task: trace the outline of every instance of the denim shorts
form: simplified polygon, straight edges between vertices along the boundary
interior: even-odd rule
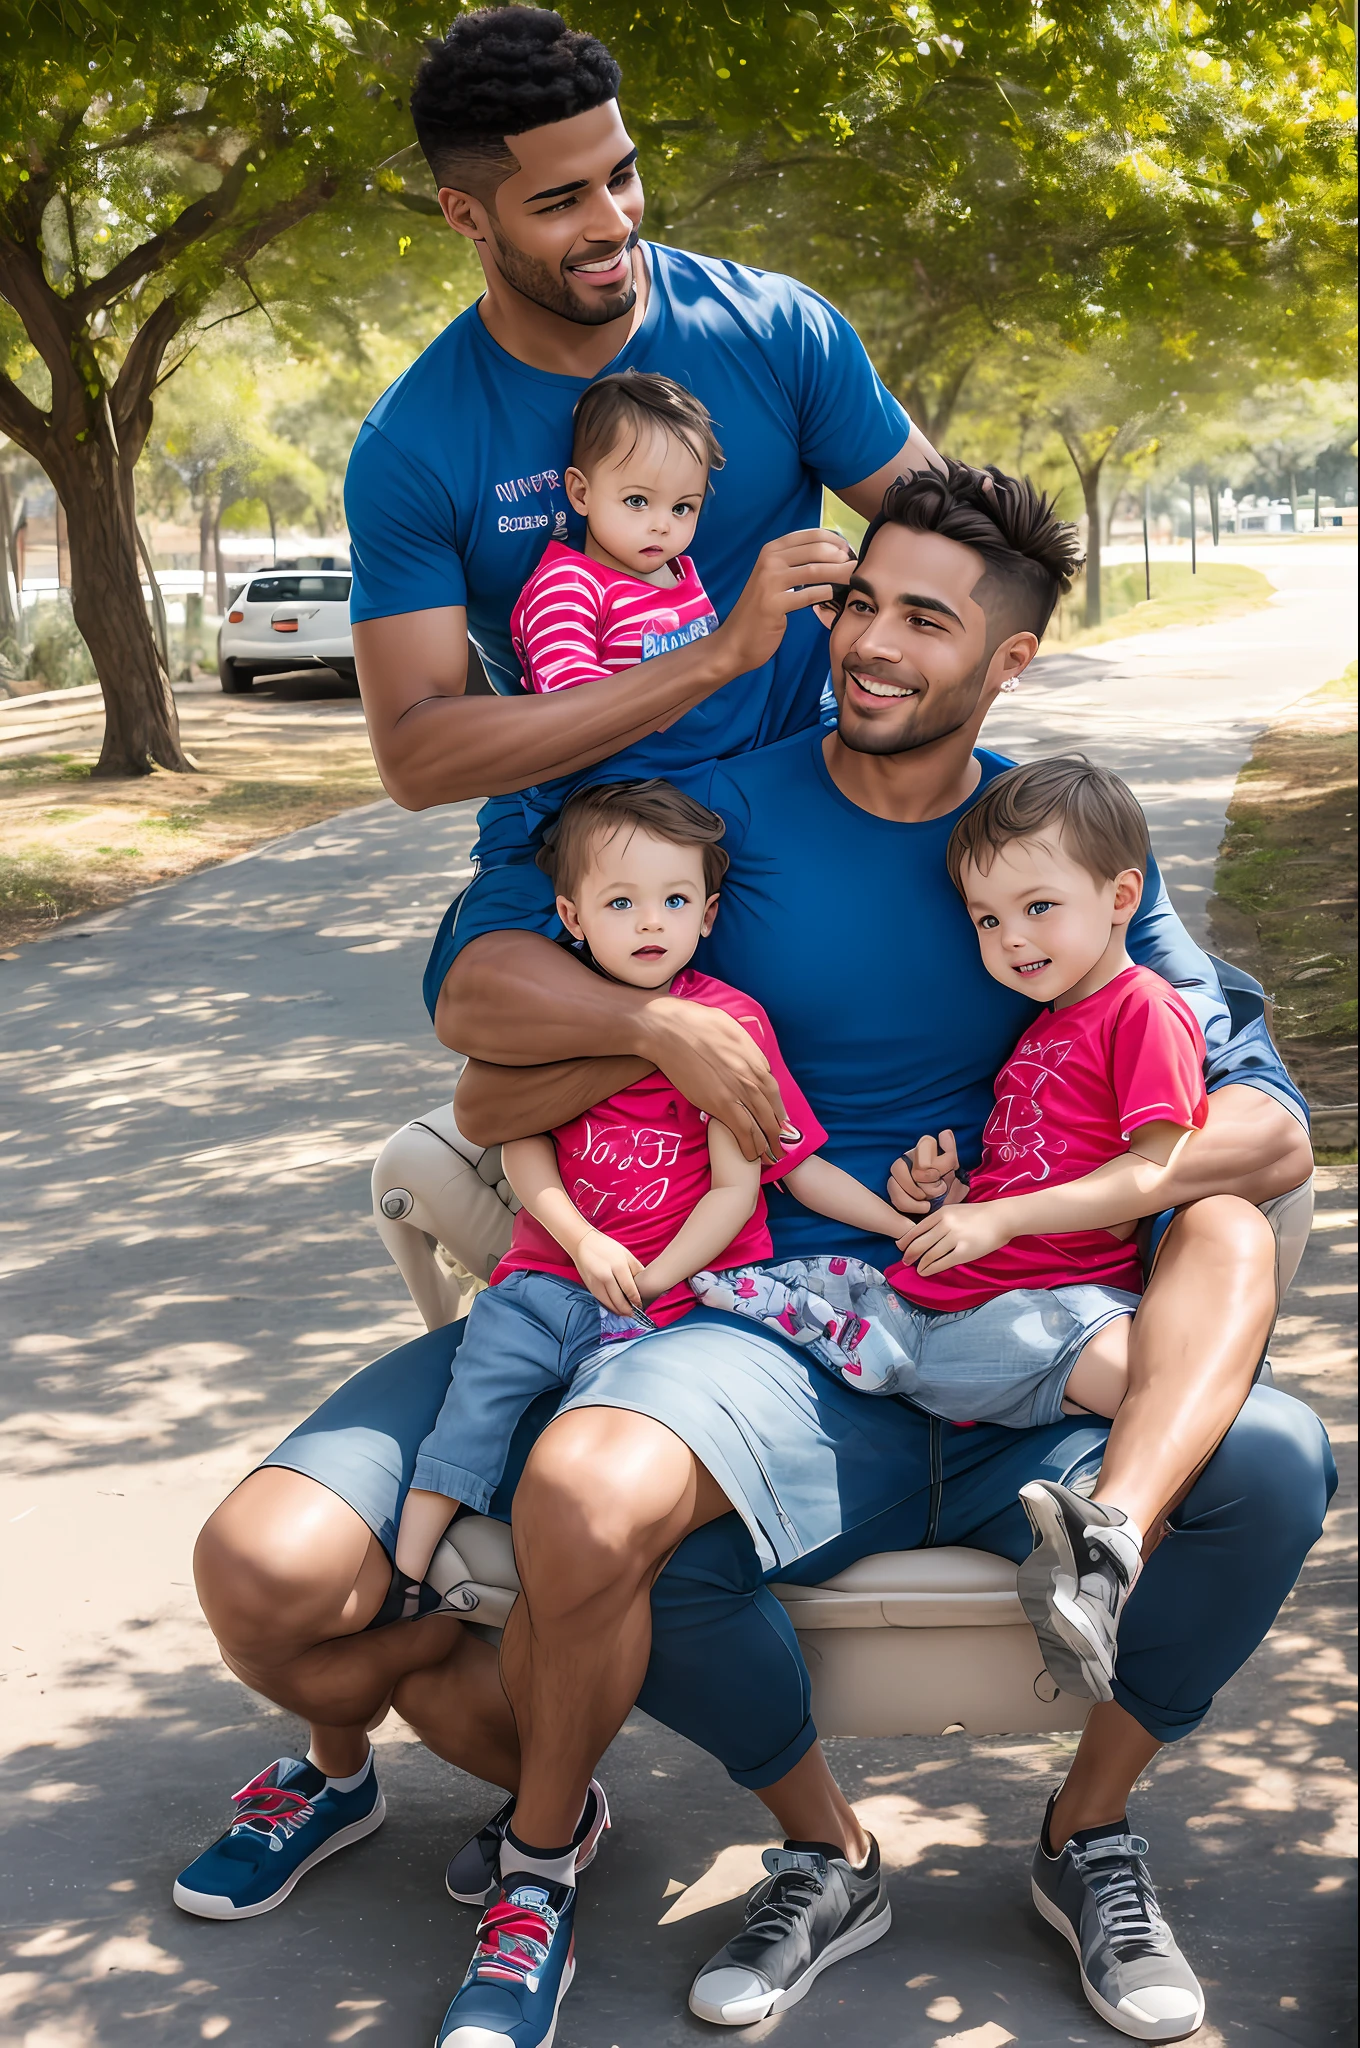
[[[504,1474],[512,1439],[523,1415],[540,1395],[566,1389],[580,1364],[601,1344],[602,1311],[585,1286],[535,1271],[517,1271],[478,1295],[469,1313],[463,1338],[452,1362],[448,1388],[434,1426],[419,1445],[411,1485],[442,1494],[484,1514]]]
[[[1067,1378],[1088,1341],[1110,1322],[1136,1313],[1139,1295],[1095,1283],[1009,1291],[977,1307],[951,1312],[917,1306],[901,1296],[875,1267],[844,1256],[779,1262],[696,1277],[694,1287],[708,1307],[749,1316],[798,1344],[847,1385],[862,1393],[902,1397],[951,1423],[988,1422],[1011,1428],[1035,1428],[1060,1420]]]

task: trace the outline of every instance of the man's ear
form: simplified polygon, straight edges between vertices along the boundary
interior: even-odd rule
[[[1112,908],[1112,926],[1116,929],[1127,927],[1140,906],[1144,885],[1144,877],[1139,870],[1131,868],[1123,871],[1115,878],[1115,890]]]
[[[587,502],[588,480],[579,468],[570,465],[564,473],[564,488],[572,509],[584,518],[587,514]]]
[[[1039,642],[1036,635],[1028,631],[1013,633],[1000,642],[993,652],[988,670],[988,681],[995,689],[1014,689],[1020,676],[1033,660],[1038,652]]]
[[[700,933],[701,937],[707,937],[712,930],[720,905],[720,896],[716,893],[709,897],[706,904]]]
[[[556,909],[560,920],[574,940],[583,941],[586,936],[580,923],[575,902],[559,894],[556,899]]]
[[[448,187],[440,187],[437,196],[439,205],[450,228],[475,243],[487,242],[490,233],[487,210],[484,204],[473,195]]]

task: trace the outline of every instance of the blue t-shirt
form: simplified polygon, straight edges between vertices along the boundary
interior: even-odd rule
[[[824,1154],[871,1188],[883,1192],[893,1160],[925,1134],[953,1128],[964,1164],[976,1164],[997,1074],[1040,1006],[995,982],[983,967],[974,927],[945,867],[945,848],[961,809],[922,824],[896,824],[863,811],[839,791],[825,764],[819,729],[712,768],[689,787],[724,817],[730,860],[713,935],[700,946],[695,965],[755,996],[771,1018],[785,1060],[829,1136]],[[1194,1012],[1208,1044],[1207,1085],[1244,1082],[1274,1096],[1306,1122],[1306,1109],[1265,1029],[1259,987],[1248,978],[1213,961],[1189,937],[1170,903],[1155,862],[1150,860],[1143,901],[1127,935],[1130,955],[1177,987]],[[485,873],[471,886],[449,956],[479,930],[520,928],[562,938],[550,883],[535,866],[523,864]],[[776,1187],[766,1190],[776,1257],[805,1256],[828,1249],[827,1223]],[[834,1245],[882,1266],[896,1256],[889,1242],[836,1225]],[[981,789],[1011,762],[980,748]],[[432,1009],[443,974],[426,983]]]
[[[580,546],[585,527],[566,499],[562,480],[571,456],[573,407],[592,380],[543,371],[514,359],[491,337],[474,305],[455,320],[381,398],[362,427],[350,460],[345,492],[353,575],[351,614],[356,621],[461,604],[493,687],[512,694],[521,686],[508,628],[515,601],[551,538]],[[819,295],[790,278],[662,246],[643,243],[652,283],[642,325],[602,374],[633,368],[663,374],[691,388],[710,410],[726,458],[699,519],[690,553],[720,620],[730,613],[763,544],[783,533],[822,524],[821,488],[847,488],[892,460],[910,435],[908,416],[879,380],[853,327]],[[728,684],[670,726],[609,760],[610,779],[668,775],[778,741],[815,723],[827,675],[826,632],[810,610],[793,615],[775,661]],[[596,767],[516,797],[493,798],[481,813],[477,860],[483,867],[522,857],[572,788],[601,774]]]

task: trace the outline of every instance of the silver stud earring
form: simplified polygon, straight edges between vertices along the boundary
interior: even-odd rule
[[[1018,686],[1018,678],[1012,678],[1004,679],[1000,686],[1002,691],[1008,693],[1014,692]]]

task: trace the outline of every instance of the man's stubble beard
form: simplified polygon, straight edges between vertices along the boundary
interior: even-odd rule
[[[969,724],[974,715],[991,658],[990,648],[961,687],[959,692],[967,697],[966,708],[958,715],[946,706],[938,723],[930,722],[928,716],[919,724],[894,732],[884,727],[872,726],[866,721],[856,732],[847,731],[844,702],[844,685],[839,711],[837,731],[841,742],[848,750],[867,755],[886,757],[910,753],[949,737]]]
[[[496,251],[497,266],[506,283],[530,302],[558,316],[583,325],[604,325],[633,310],[637,297],[636,279],[631,273],[625,292],[592,306],[576,296],[560,274],[539,259],[531,257],[504,236],[493,215],[489,220]],[[630,257],[639,240],[640,230],[634,227],[627,244]]]

